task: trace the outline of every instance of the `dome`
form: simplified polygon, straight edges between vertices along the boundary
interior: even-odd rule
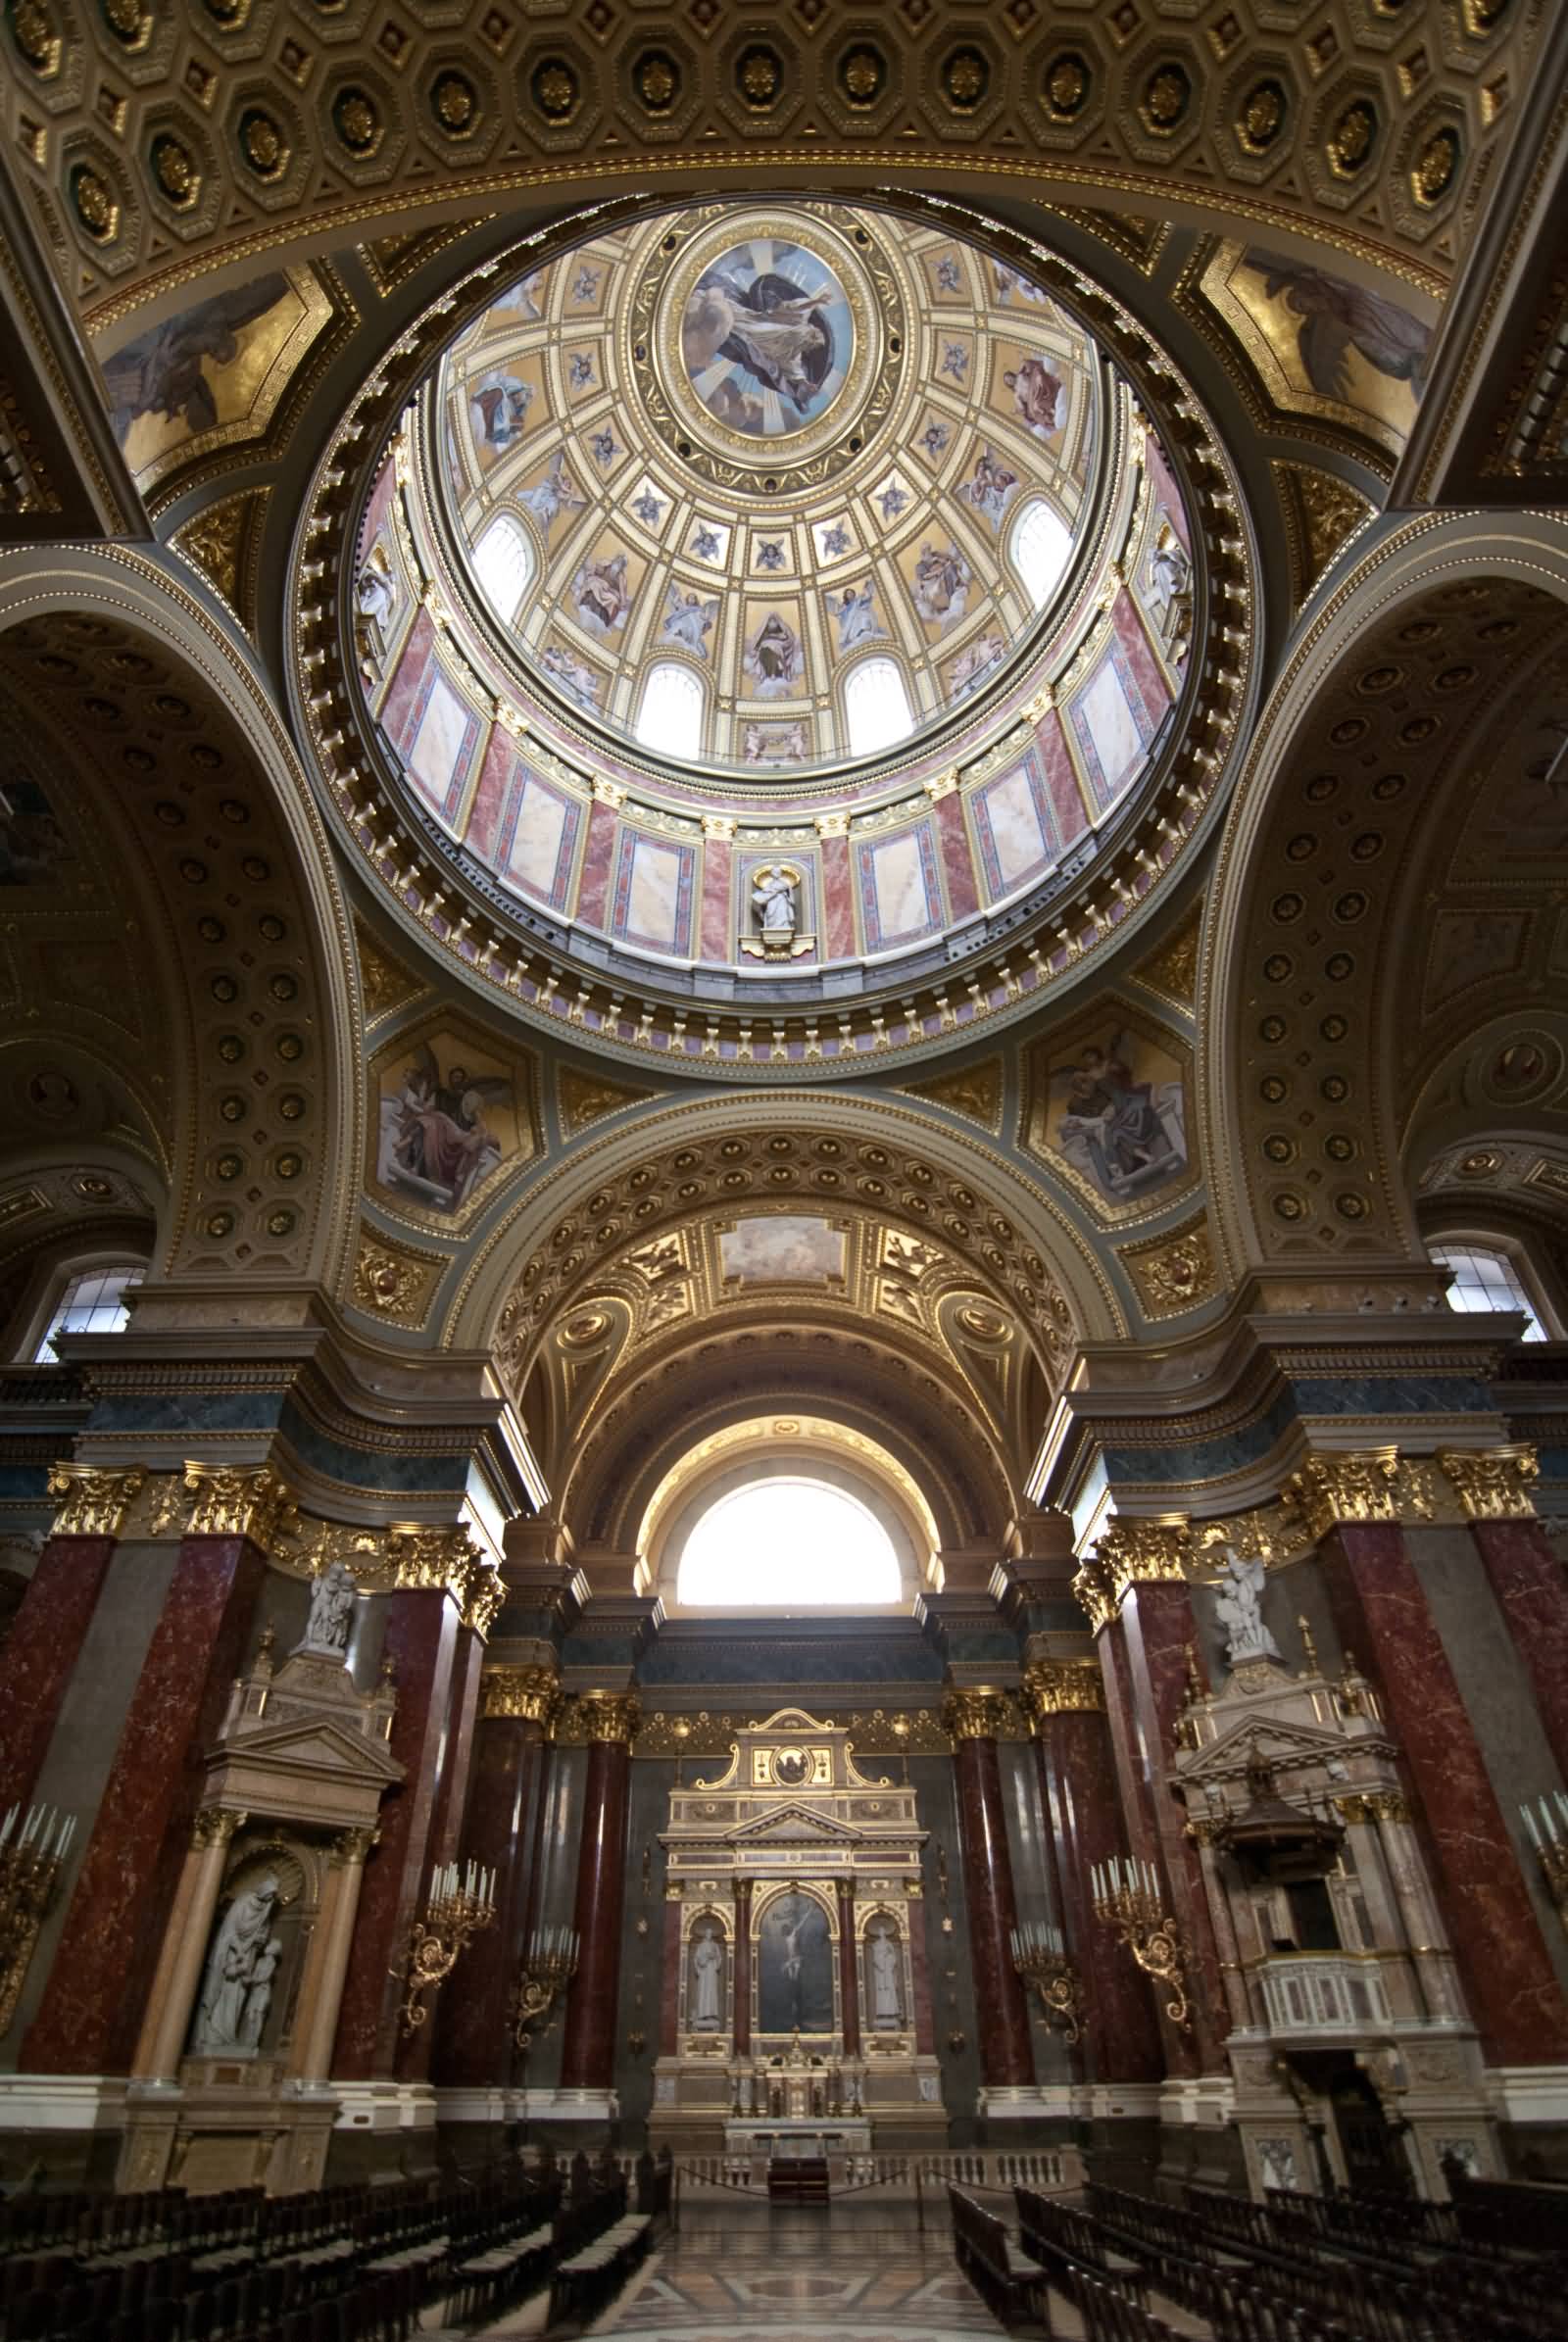
[[[407,815],[487,904],[599,972],[711,1000],[868,996],[1018,926],[1127,832],[1171,759],[1190,699],[1200,533],[1160,438],[1132,386],[1059,289],[956,230],[948,219],[811,201],[762,206],[727,201],[630,216],[567,245],[499,260],[466,298],[456,328],[384,451],[362,512],[352,591],[366,732]]]

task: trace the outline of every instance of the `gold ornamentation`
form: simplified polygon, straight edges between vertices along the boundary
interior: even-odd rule
[[[1311,1550],[1313,1539],[1298,1516],[1281,1502],[1194,1525],[1198,1548],[1192,1575],[1200,1582],[1212,1581],[1221,1574],[1212,1560],[1212,1549],[1222,1545],[1232,1548],[1241,1558],[1261,1560],[1267,1568],[1275,1568]]]
[[[1311,1454],[1282,1491],[1287,1505],[1299,1512],[1316,1537],[1323,1537],[1341,1523],[1396,1523],[1399,1515],[1395,1488],[1398,1465],[1396,1449],[1387,1448]]]
[[[1371,157],[1377,138],[1379,126],[1377,111],[1368,99],[1356,99],[1345,108],[1335,123],[1326,146],[1327,158],[1336,176],[1343,178],[1354,177],[1363,170]]]
[[[195,203],[202,184],[202,175],[194,158],[183,142],[167,133],[154,140],[150,154],[153,174],[160,191],[174,208],[187,209]]]
[[[293,1494],[270,1466],[231,1468],[187,1461],[182,1482],[186,1492],[195,1498],[185,1530],[186,1537],[247,1537],[265,1552],[278,1537],[287,1535],[297,1523],[297,1504]]]
[[[1529,1489],[1539,1477],[1540,1465],[1534,1446],[1512,1445],[1489,1450],[1440,1450],[1436,1459],[1455,1489],[1467,1520],[1536,1518],[1536,1508]]]
[[[12,14],[12,29],[19,51],[29,68],[42,79],[52,78],[59,70],[62,48],[62,39],[51,11],[41,0],[19,0]]]
[[[204,1849],[227,1844],[248,1819],[246,1811],[209,1806],[198,1810],[192,1825],[191,1843],[194,1848]]]
[[[955,1742],[980,1738],[1016,1737],[1021,1727],[1015,1701],[1005,1691],[978,1688],[950,1690],[944,1698],[941,1712],[943,1727]]]
[[[1118,1603],[1129,1586],[1138,1583],[1186,1582],[1193,1553],[1193,1526],[1185,1516],[1158,1519],[1118,1514],[1107,1522],[1097,1542],[1096,1556],[1102,1570],[1109,1573]]]
[[[1190,1310],[1213,1295],[1219,1285],[1206,1217],[1200,1212],[1196,1218],[1158,1238],[1123,1248],[1120,1256],[1131,1277],[1146,1319],[1154,1320]]]
[[[411,2037],[427,2022],[430,2012],[423,1995],[436,1989],[455,1965],[474,1933],[494,1923],[493,1878],[489,1889],[469,1865],[467,1883],[460,1887],[455,1864],[438,1873],[422,1916],[414,1922],[402,1968],[391,1972],[403,1976],[406,1994],[400,2011],[404,2037]]]
[[[119,1472],[60,1461],[49,1469],[48,1494],[61,1502],[50,1532],[52,1536],[119,1537],[127,1509],[145,1485],[147,1474],[139,1468]]]
[[[367,1825],[347,1828],[336,1834],[332,1844],[333,1860],[341,1867],[352,1867],[363,1864],[379,1838],[379,1826]]]
[[[1097,1635],[1115,1620],[1119,1611],[1119,1598],[1114,1591],[1109,1573],[1103,1569],[1094,1554],[1085,1557],[1072,1582],[1073,1592],[1088,1616]]]
[[[58,1892],[66,1855],[76,1826],[74,1818],[30,1807],[24,1819],[13,1806],[0,1834],[0,2036],[4,2035],[13,2022],[41,1928]]]
[[[587,1690],[564,1702],[557,1713],[552,1737],[564,1746],[605,1743],[630,1745],[636,1735],[641,1718],[640,1704],[635,1695]]]
[[[1409,1803],[1401,1791],[1351,1792],[1335,1798],[1332,1802],[1348,1823],[1370,1824],[1380,1822],[1406,1824],[1412,1819]]]
[[[1019,1931],[1015,1930],[1013,1958],[1016,1971],[1036,1989],[1047,2025],[1061,2032],[1067,2046],[1081,2040],[1083,2013],[1081,1981],[1075,1965],[1064,1953],[1019,1942]]]
[[[266,504],[270,489],[245,491],[209,506],[172,533],[172,542],[237,612],[241,604],[241,573],[254,522]]]
[[[354,931],[360,969],[362,996],[367,1022],[374,1022],[416,997],[426,989],[422,981],[400,962],[364,925],[356,920]]]
[[[1199,948],[1201,919],[1201,905],[1151,958],[1133,971],[1137,980],[1180,1005],[1190,1006],[1196,999]]]
[[[1373,516],[1374,507],[1363,494],[1337,476],[1310,465],[1279,461],[1272,465],[1285,513],[1296,602],[1303,603],[1348,540]]]
[[[572,1068],[563,1067],[558,1075],[558,1095],[562,1135],[572,1139],[597,1120],[636,1103],[642,1103],[658,1094],[648,1090],[621,1085]]]
[[[543,1666],[498,1665],[485,1668],[481,1675],[480,1714],[485,1717],[514,1718],[550,1726],[562,1697],[559,1678],[553,1668]]]
[[[450,1264],[449,1255],[424,1252],[372,1231],[362,1222],[354,1278],[353,1295],[356,1305],[363,1310],[416,1329],[422,1327],[441,1275]]]
[[[82,225],[95,241],[106,244],[115,240],[120,230],[121,208],[109,183],[99,171],[87,165],[78,165],[72,173],[71,189],[74,206]]]
[[[1026,1666],[1023,1677],[1023,1698],[1038,1735],[1047,1718],[1062,1713],[1102,1712],[1105,1705],[1103,1682],[1100,1665],[1096,1658],[1061,1662],[1035,1661]]]
[[[1170,1994],[1164,2013],[1177,2028],[1190,2031],[1192,2025],[1186,1980],[1187,1950],[1174,1919],[1163,1912],[1161,1889],[1150,1863],[1135,1864],[1123,1860],[1096,1877],[1095,1911],[1102,1923],[1114,1928],[1138,1965]]]
[[[970,1118],[994,1134],[999,1130],[1002,1115],[1004,1071],[1001,1057],[992,1057],[974,1065],[923,1083],[906,1085],[905,1094]]]

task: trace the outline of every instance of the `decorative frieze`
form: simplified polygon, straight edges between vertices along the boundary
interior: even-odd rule
[[[729,1756],[739,1733],[757,1728],[760,1713],[700,1711],[691,1713],[662,1711],[645,1715],[633,1744],[634,1759]],[[851,1751],[862,1757],[951,1753],[951,1740],[935,1708],[878,1709],[871,1711],[830,1712],[824,1720],[829,1729],[847,1731]]]
[[[1536,1508],[1530,1491],[1541,1471],[1536,1448],[1526,1445],[1508,1445],[1486,1450],[1439,1450],[1437,1461],[1457,1494],[1466,1518],[1473,1521],[1536,1517]]]
[[[1025,1668],[1023,1680],[1023,1699],[1038,1734],[1047,1717],[1064,1713],[1102,1711],[1105,1704],[1103,1683],[1099,1661],[1093,1658],[1062,1662],[1034,1661]]]
[[[127,1510],[144,1486],[147,1476],[142,1469],[115,1471],[59,1461],[49,1469],[48,1493],[60,1503],[51,1531],[52,1536],[119,1537]]]

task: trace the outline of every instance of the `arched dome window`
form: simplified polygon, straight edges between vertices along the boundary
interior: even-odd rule
[[[1463,1313],[1521,1312],[1527,1320],[1521,1339],[1525,1342],[1544,1342],[1550,1339],[1512,1256],[1501,1248],[1467,1242],[1436,1244],[1428,1247],[1434,1263],[1452,1272],[1446,1297],[1450,1309]]]
[[[896,661],[884,657],[874,657],[858,662],[845,679],[844,696],[851,754],[858,756],[874,755],[907,738],[914,726],[904,679]]]
[[[1008,557],[1035,610],[1046,608],[1061,582],[1071,553],[1072,539],[1069,530],[1054,507],[1042,497],[1034,497],[1024,504],[1013,522],[1008,541]]]
[[[667,756],[679,758],[700,755],[704,744],[705,692],[701,681],[690,668],[676,660],[658,663],[648,673],[634,734],[640,743]]]
[[[54,1340],[58,1334],[116,1333],[126,1328],[129,1312],[124,1297],[126,1291],[142,1282],[146,1264],[134,1262],[90,1267],[72,1276],[59,1294],[33,1354],[33,1362],[53,1365],[60,1362]]]
[[[792,1612],[819,1608],[880,1608],[899,1602],[903,1581],[898,1556],[887,1531],[866,1506],[841,1488],[803,1476],[775,1475],[753,1479],[714,1501],[691,1529],[680,1557],[676,1598],[683,1607],[722,1609],[762,1608]]]
[[[491,522],[475,544],[472,560],[477,580],[497,618],[509,626],[514,619],[534,572],[535,559],[531,544],[519,521],[504,512]]]

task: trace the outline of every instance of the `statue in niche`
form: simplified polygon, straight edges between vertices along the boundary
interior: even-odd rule
[[[314,1651],[342,1654],[346,1649],[357,1589],[352,1574],[342,1562],[334,1560],[313,1585],[304,1647]]]
[[[754,875],[752,886],[752,902],[760,926],[764,944],[775,949],[786,949],[794,936],[797,923],[797,880],[783,864],[762,865]]]
[[[1295,2149],[1289,2138],[1259,2138],[1257,2145],[1261,2179],[1265,2190],[1295,2191],[1297,2184]]]
[[[1161,635],[1168,640],[1184,636],[1191,619],[1193,571],[1191,561],[1169,520],[1162,523],[1148,561],[1153,610]]]
[[[897,2029],[902,2024],[902,2002],[899,1953],[897,1940],[888,1928],[879,1928],[869,1938],[872,2023],[875,2027]]]
[[[691,1952],[691,2024],[694,2030],[717,2030],[722,2023],[721,1998],[724,1957],[722,1944],[712,1927],[707,1927],[694,1937]]]
[[[254,2046],[243,2039],[248,1995],[259,1964],[266,1960],[271,1923],[279,1892],[279,1879],[270,1871],[247,1892],[237,1897],[221,1922],[210,1953],[200,1994],[191,2047],[195,2054],[220,2054]],[[270,1994],[270,1968],[267,1979]]]
[[[1267,1574],[1261,1559],[1245,1560],[1227,1546],[1224,1563],[1225,1574],[1216,1591],[1216,1609],[1227,1631],[1226,1656],[1233,1667],[1256,1661],[1282,1661],[1278,1644],[1261,1620],[1260,1604]]]
[[[282,1955],[282,1940],[272,1935],[254,1959],[245,1992],[244,2005],[240,2025],[240,2046],[254,2052],[259,2048],[273,1994],[273,1979]]]

